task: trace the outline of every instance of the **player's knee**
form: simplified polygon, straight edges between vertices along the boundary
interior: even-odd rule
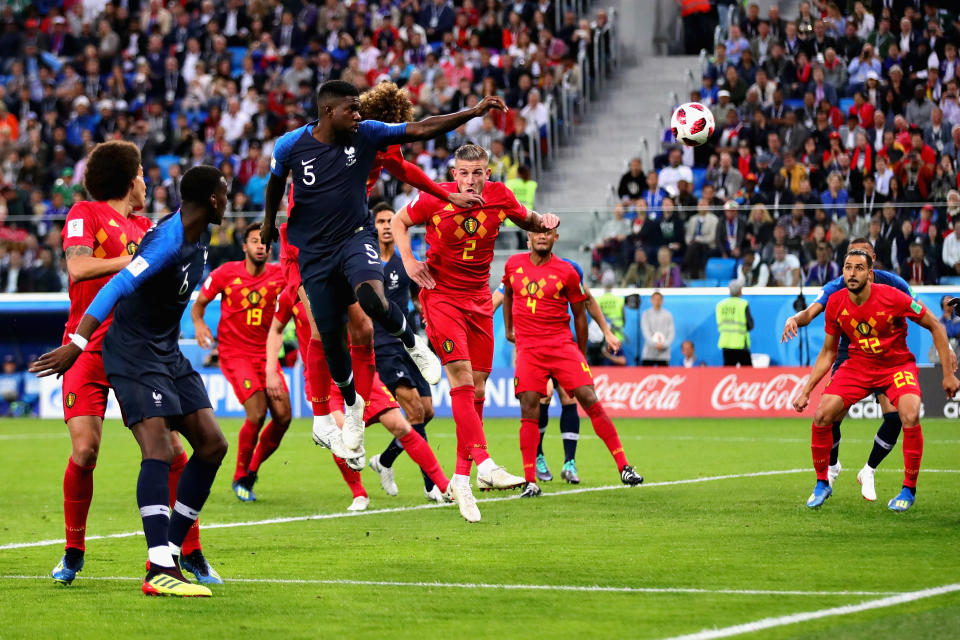
[[[381,416],[381,422],[388,431],[396,438],[402,438],[412,431],[412,428],[408,421],[404,419],[399,410],[394,409],[387,412]]]
[[[99,441],[91,440],[87,440],[82,442],[74,443],[71,457],[76,465],[83,466],[92,466],[96,464],[98,458],[99,448]]]
[[[919,408],[912,407],[900,408],[899,414],[901,419],[903,429],[914,427],[919,423]]]
[[[364,312],[371,318],[378,318],[384,315],[388,308],[385,298],[380,293],[379,295],[369,283],[365,282],[356,289],[356,296],[359,303]]]
[[[594,389],[592,386],[581,386],[574,391],[574,396],[579,403],[585,408],[587,408],[597,403],[598,399]]]
[[[435,415],[435,413],[432,402],[422,404],[422,418],[421,422],[425,424],[433,419]]]
[[[201,445],[197,447],[196,452],[202,459],[210,463],[217,464],[221,463],[226,455],[228,448],[228,444],[226,438],[219,429],[215,432],[206,434]]]
[[[520,394],[519,399],[521,407],[521,413],[525,418],[529,418],[539,416],[540,396],[534,392],[525,392]]]
[[[355,346],[372,346],[374,337],[373,323],[370,317],[364,313],[358,316],[350,315],[348,322],[348,332],[351,344]]]
[[[813,424],[818,427],[831,427],[834,420],[832,415],[822,408],[818,407],[814,414],[813,420]]]

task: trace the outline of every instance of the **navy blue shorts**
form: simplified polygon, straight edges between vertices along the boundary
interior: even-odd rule
[[[332,252],[325,255],[316,254],[300,251],[300,266],[302,282],[319,332],[328,332],[343,327],[347,321],[347,308],[356,300],[354,291],[362,282],[372,280],[383,281],[383,268],[379,253],[379,244],[372,228],[360,227],[355,233]]]
[[[182,426],[182,417],[212,406],[202,380],[185,357],[178,351],[172,364],[148,358],[138,351],[139,358],[135,360],[128,359],[129,355],[113,353],[105,341],[103,353],[104,367],[109,383],[113,388],[119,403],[125,424],[130,427],[150,417],[166,417],[170,427],[176,429]],[[130,365],[135,361],[137,366]]]
[[[398,385],[415,388],[421,397],[431,397],[431,388],[401,343],[397,343],[384,346],[375,347],[376,368],[381,380],[395,396]]]

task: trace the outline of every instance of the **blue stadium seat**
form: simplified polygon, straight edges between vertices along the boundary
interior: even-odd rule
[[[850,109],[854,104],[853,98],[840,98],[838,102],[838,107],[842,113],[846,116]]]
[[[693,180],[693,191],[695,196],[699,198],[702,192],[702,189],[705,183],[706,173],[707,172],[706,168],[692,168]]]
[[[939,284],[941,285],[960,286],[960,276],[943,276],[939,278]]]
[[[236,72],[242,70],[242,62],[249,51],[244,47],[227,47],[231,55],[231,71]]]
[[[688,287],[711,287],[718,286],[716,280],[710,279],[693,279],[685,281],[685,285]]]
[[[795,110],[803,107],[803,99],[787,99],[783,101],[787,108]]]
[[[162,155],[156,157],[156,163],[160,168],[163,179],[167,179],[169,176],[169,168],[171,165],[179,162],[180,157],[176,155]]]
[[[734,277],[736,265],[736,260],[732,258],[708,258],[705,269],[705,278],[717,282],[716,286],[726,286],[730,279]]]

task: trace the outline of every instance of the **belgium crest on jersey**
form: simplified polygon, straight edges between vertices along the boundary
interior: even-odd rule
[[[252,383],[250,379],[244,379],[243,382],[243,386],[245,390],[247,390],[251,389],[252,385]]]
[[[448,354],[452,353],[454,349],[454,342],[450,339],[445,339],[441,346],[444,352]]]
[[[530,281],[526,286],[526,290],[529,295],[535,295],[539,288],[539,284],[535,281]]]
[[[77,397],[74,392],[69,392],[66,397],[65,402],[67,408],[72,408],[76,401]]]
[[[262,299],[262,296],[260,292],[256,290],[251,290],[247,295],[247,300],[251,305],[255,305],[259,304]]]
[[[480,225],[479,221],[475,218],[471,216],[465,219],[462,224],[463,229],[469,234],[472,235],[476,233]]]
[[[138,243],[134,241],[129,241],[126,246],[126,250],[129,255],[134,255],[138,248]]]
[[[857,330],[861,335],[866,336],[870,335],[871,331],[871,326],[865,322],[861,321],[857,326]]]

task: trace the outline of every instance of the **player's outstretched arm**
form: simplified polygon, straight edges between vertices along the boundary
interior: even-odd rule
[[[619,351],[622,345],[621,341],[612,331],[604,315],[592,293],[586,285],[582,286],[587,297],[585,301],[585,307],[590,316],[598,325],[602,330],[607,346],[610,351],[615,353]]]
[[[282,376],[278,373],[277,368],[279,357],[279,353],[283,343],[283,334],[284,326],[275,316],[271,324],[267,338],[266,347],[266,393],[273,401],[282,402],[287,396],[287,392],[283,382]]]
[[[588,343],[588,324],[585,300],[570,304],[573,313],[574,325],[578,346],[582,353],[586,354]],[[608,348],[612,353],[616,353],[620,349],[612,349],[608,344]]]
[[[506,339],[512,343],[515,342],[515,335],[512,311],[512,306],[513,292],[510,286],[506,285],[501,296],[501,301],[503,309],[503,318],[505,334]]]
[[[541,214],[529,209],[525,218],[521,221],[516,222],[517,226],[526,231],[535,232],[542,232],[554,229],[558,227],[560,222],[559,217],[551,213],[547,213]]]
[[[484,201],[479,194],[452,192],[447,192],[432,180],[419,166],[404,159],[401,154],[385,154],[384,161],[384,168],[393,176],[399,180],[411,185],[421,191],[432,195],[442,201],[448,202],[460,208],[466,208],[477,205],[483,205]]]
[[[126,267],[132,259],[132,255],[125,255],[110,259],[94,258],[93,249],[87,246],[75,245],[65,248],[65,254],[67,271],[71,281],[76,282],[98,278],[116,273]]]
[[[956,356],[950,347],[945,328],[932,313],[928,308],[925,313],[916,323],[928,330],[932,335],[935,348],[939,356],[941,363],[949,363],[943,369],[943,387],[948,399],[952,398],[960,388],[960,382],[954,373],[957,367]]]
[[[278,211],[286,186],[286,171],[282,177],[271,172],[265,191],[265,213],[261,228],[261,243],[267,247],[268,253],[272,242],[280,238],[276,226],[276,220]]]
[[[481,117],[493,108],[504,112],[508,110],[502,98],[498,96],[488,96],[475,106],[455,113],[428,117],[420,121],[407,123],[405,134],[400,138],[399,142],[408,142],[432,139],[439,135],[453,130],[472,119],[476,117]]]
[[[503,284],[501,286],[494,290],[492,294],[492,308],[494,313],[503,303],[505,296],[505,288]]]
[[[405,270],[412,281],[422,288],[427,289],[434,289],[436,284],[430,273],[426,264],[417,260],[412,251],[409,228],[414,225],[405,206],[392,217],[391,224],[396,249],[400,254]]]
[[[201,291],[198,295],[191,307],[190,312],[191,319],[194,325],[196,339],[199,345],[205,349],[209,349],[213,347],[213,336],[211,331],[204,319],[204,313],[210,301]]]
[[[785,323],[781,338],[781,343],[789,342],[790,340],[798,335],[798,329],[808,325],[823,311],[824,306],[817,302],[813,302],[804,310],[788,318]]]
[[[836,358],[837,354],[838,336],[830,333],[826,333],[823,346],[815,362],[810,375],[806,384],[798,397],[794,400],[793,405],[797,412],[801,412],[805,409],[809,402],[809,397],[813,390],[831,368]]]

